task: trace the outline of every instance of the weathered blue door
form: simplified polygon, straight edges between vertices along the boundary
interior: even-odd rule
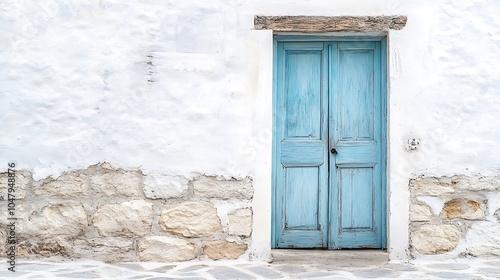
[[[274,110],[273,231],[273,247],[278,248],[385,248],[385,93],[384,82],[385,68],[382,62],[384,41],[344,42],[331,41],[301,42],[276,42]]]

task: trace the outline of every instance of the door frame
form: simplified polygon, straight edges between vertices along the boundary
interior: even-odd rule
[[[388,163],[388,125],[388,108],[387,104],[388,100],[387,75],[387,54],[388,50],[387,41],[387,36],[336,36],[314,35],[280,35],[278,34],[273,36],[273,67],[272,73],[273,77],[272,102],[272,160],[271,164],[272,168],[271,173],[272,178],[271,185],[271,248],[275,248],[276,240],[276,234],[275,215],[279,214],[275,212],[277,179],[276,163],[280,161],[277,157],[277,144],[276,134],[277,106],[278,102],[277,98],[278,84],[276,81],[278,76],[277,63],[277,46],[278,42],[289,42],[293,41],[314,42],[337,41],[337,42],[354,41],[375,41],[380,42],[381,58],[380,56],[381,66],[380,80],[381,86],[380,90],[381,96],[381,109],[382,135],[381,140],[384,144],[382,146],[382,164],[384,165],[382,169],[382,203],[381,207],[383,212],[381,232],[382,238],[382,248],[388,248],[387,243],[388,237],[387,230],[389,215],[388,209],[387,182],[388,172],[389,168]],[[331,217],[328,217],[328,226],[330,229]],[[331,242],[331,235],[328,233],[328,242]],[[329,176],[328,181],[329,187],[331,178]],[[332,205],[329,200],[328,205]]]

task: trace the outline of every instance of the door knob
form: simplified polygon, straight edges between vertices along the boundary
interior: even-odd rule
[[[331,151],[331,153],[336,155],[337,154],[337,150],[334,148],[332,148]]]

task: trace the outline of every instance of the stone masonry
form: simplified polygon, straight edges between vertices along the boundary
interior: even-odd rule
[[[410,180],[409,184],[410,192],[410,250],[413,257],[425,255],[437,255],[446,254],[452,257],[469,255],[474,256],[500,255],[500,218],[500,177],[476,175],[478,176],[428,177],[423,176]]]
[[[19,258],[38,259],[42,257],[86,258],[109,262],[134,261],[168,262],[194,260],[247,258],[252,229],[252,217],[251,200],[253,196],[252,180],[248,178],[232,179],[201,175],[190,178],[160,174],[145,174],[140,170],[126,170],[114,168],[108,163],[102,163],[83,170],[68,171],[55,179],[51,177],[34,182],[30,172],[18,170],[16,176],[16,209],[17,223],[16,234],[18,241],[16,253]],[[8,248],[6,243],[7,203],[1,203],[0,253],[5,258]],[[0,173],[0,200],[7,200],[7,173]]]

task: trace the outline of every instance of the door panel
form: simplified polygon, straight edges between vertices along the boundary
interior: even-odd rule
[[[319,140],[286,140],[286,139],[281,142],[281,162],[284,167],[305,166],[319,166],[323,164],[325,155],[325,141]]]
[[[337,97],[338,103],[343,105],[338,107],[339,112],[338,116],[338,120],[341,125],[339,128],[339,139],[346,140],[374,139],[373,120],[374,89],[373,86],[374,51],[369,49],[351,49],[343,47],[339,49],[339,75]]]
[[[320,119],[321,115],[321,51],[312,50],[306,51],[295,51],[291,50],[286,52],[285,59],[285,95],[286,127],[286,138],[299,137],[306,137],[310,139],[320,139],[321,125]]]
[[[318,212],[319,192],[318,167],[303,167],[299,168],[286,168],[285,189],[285,212],[285,230],[315,230],[319,228],[318,217]],[[301,207],[297,207],[299,204]]]
[[[373,168],[340,168],[339,173],[340,204],[340,211],[341,215],[340,220],[340,225],[343,230],[373,230],[373,209],[372,205],[373,197]]]
[[[385,216],[382,200],[384,191],[383,180],[384,169],[383,140],[383,103],[381,76],[381,42],[277,42],[276,47],[274,129],[273,238],[273,248],[381,248],[385,243],[383,220]],[[332,148],[336,148],[337,154],[329,153]]]

